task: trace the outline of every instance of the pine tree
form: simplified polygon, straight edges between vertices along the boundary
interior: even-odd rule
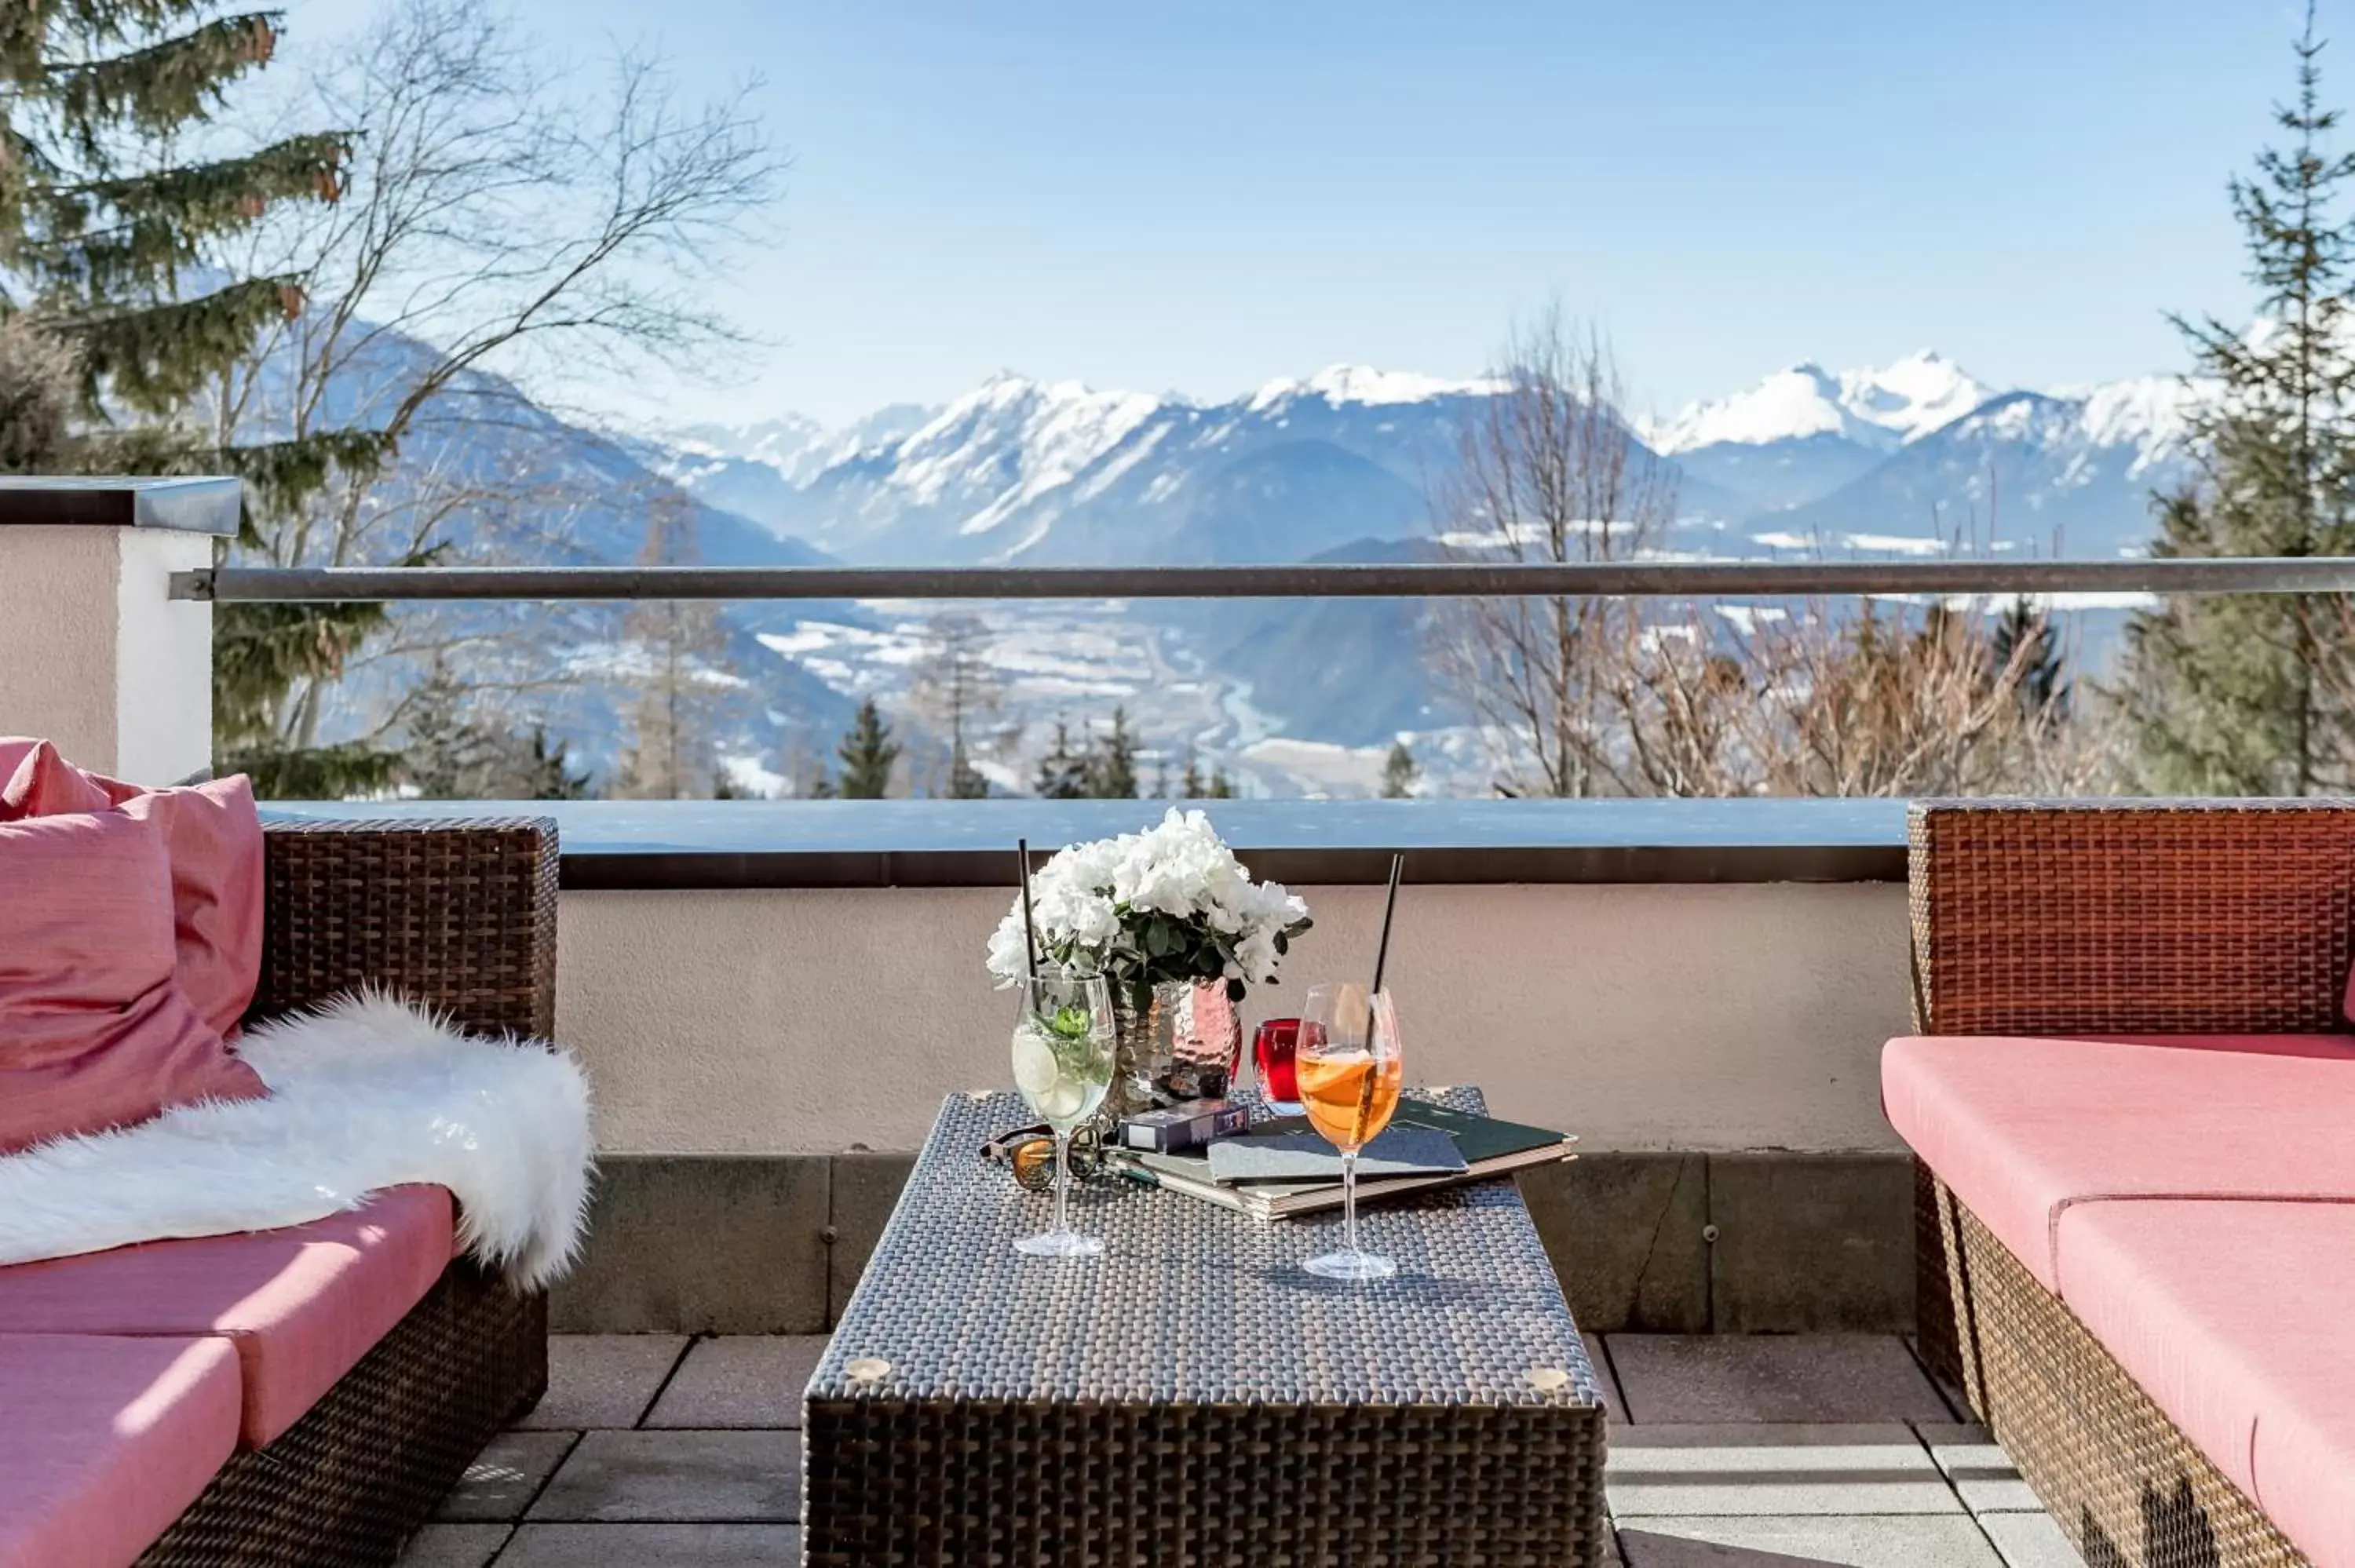
[[[1087,759],[1072,749],[1067,723],[1060,715],[1056,720],[1052,745],[1040,762],[1034,784],[1034,792],[1040,799],[1079,799],[1087,796]]]
[[[1203,799],[1231,799],[1235,794],[1233,783],[1222,768],[1215,768],[1201,792]]]
[[[564,742],[551,743],[543,726],[535,725],[527,736],[510,730],[485,713],[466,713],[468,692],[445,665],[437,660],[410,706],[405,743],[394,755],[399,762],[398,782],[427,800],[576,800],[591,798],[591,775],[572,768]]]
[[[972,766],[970,735],[973,724],[996,713],[1002,704],[1001,683],[987,660],[989,636],[986,623],[975,616],[960,614],[937,616],[925,628],[925,651],[914,673],[910,694],[918,713],[948,736],[950,755],[946,793],[953,799],[982,799],[989,794],[988,779]]]
[[[1385,759],[1380,794],[1384,799],[1404,799],[1412,796],[1419,775],[1419,768],[1411,749],[1403,739],[1397,739]]]
[[[2057,631],[2046,612],[2024,597],[2017,598],[1998,615],[1989,641],[1990,678],[1998,678],[2019,662],[2018,694],[2022,705],[2032,715],[2053,721],[2067,718],[2072,698],[2065,673],[2065,662]]]
[[[280,203],[337,199],[351,138],[345,131],[306,132],[190,163],[180,156],[225,107],[232,86],[272,58],[280,13],[229,11],[216,0],[82,0],[0,5],[0,317],[24,318],[55,337],[73,361],[79,421],[69,443],[28,462],[14,434],[21,409],[0,409],[0,467],[8,471],[234,472],[248,481],[248,540],[255,507],[272,514],[294,507],[338,466],[370,471],[386,457],[385,442],[372,431],[333,430],[301,439],[221,446],[184,419],[191,400],[248,351],[264,324],[301,311],[301,279],[294,275],[240,276],[231,265],[233,242]],[[265,715],[297,681],[334,679],[351,650],[384,620],[380,605],[224,607],[216,615],[217,766],[251,772],[261,794],[346,793],[382,787],[398,770],[395,754],[359,743],[293,750],[268,729]]]
[[[719,699],[708,667],[725,652],[725,641],[716,606],[709,601],[655,600],[634,604],[624,620],[625,634],[639,666],[636,693],[628,714],[632,740],[623,758],[619,792],[632,799],[678,799],[699,795],[713,772],[713,710]],[[696,516],[682,496],[667,495],[655,500],[638,560],[646,566],[692,566],[701,561]]]
[[[0,158],[0,310],[42,312],[79,350],[86,406],[168,418],[248,345],[265,323],[300,310],[301,278],[294,276],[224,277],[191,298],[181,295],[200,264],[219,265],[221,243],[253,227],[275,203],[336,198],[350,137],[340,132],[302,133],[223,157],[182,164],[175,154],[225,107],[230,87],[272,58],[280,13],[228,11],[218,0],[75,0],[69,4],[15,3],[0,8],[0,94],[7,155]]]
[[[890,726],[883,719],[873,697],[863,700],[854,717],[853,724],[837,749],[840,766],[836,789],[841,799],[882,800],[888,794],[893,767],[902,749],[891,737]]]
[[[1186,752],[1179,798],[1188,800],[1204,799],[1206,781],[1200,769],[1199,757],[1194,747],[1189,745]]]
[[[2355,323],[2347,320],[2355,282],[2355,231],[2341,207],[2355,155],[2328,150],[2340,111],[2321,107],[2318,38],[2311,3],[2296,48],[2297,97],[2275,113],[2290,146],[2260,152],[2254,179],[2234,179],[2229,195],[2244,233],[2262,323],[2247,333],[2214,318],[2176,321],[2191,346],[2199,376],[2216,384],[2191,418],[2200,467],[2190,482],[2159,499],[2157,556],[2344,555],[2355,548]],[[2355,735],[2342,695],[2350,689],[2350,601],[2342,596],[2183,597],[2129,620],[2119,690],[2131,729],[2133,780],[2154,792],[2226,795],[2304,795],[2349,788]]]
[[[1109,730],[1100,742],[1092,746],[1082,767],[1082,796],[1098,799],[1134,799],[1137,796],[1138,783],[1135,769],[1136,742],[1128,726],[1124,707],[1116,705]]]
[[[954,799],[987,799],[990,793],[989,779],[973,766],[964,743],[960,740],[952,749],[948,784],[948,797]]]

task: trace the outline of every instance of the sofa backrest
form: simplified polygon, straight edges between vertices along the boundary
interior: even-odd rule
[[[1924,1033],[2315,1033],[2346,1029],[2345,999],[2355,947],[2355,801],[2137,801],[2064,802],[1926,800],[1911,809],[1909,882],[1916,1028]]]
[[[366,985],[386,989],[475,1033],[550,1038],[553,1033],[559,853],[556,825],[548,819],[265,821],[264,950],[259,986],[249,1018],[256,1021],[308,1006]]]

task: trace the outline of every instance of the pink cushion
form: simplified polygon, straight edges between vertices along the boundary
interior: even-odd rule
[[[0,822],[0,1153],[46,1139],[142,1121],[166,1107],[208,1097],[244,1098],[264,1094],[262,1083],[195,1010],[176,980],[172,896],[163,837],[156,825],[115,810]]]
[[[2355,1199],[2355,1036],[2155,1036],[2137,1041],[1913,1037],[1890,1041],[1882,1056],[1883,1106],[1894,1128],[2041,1283],[2056,1288],[2054,1225],[2072,1204],[2121,1196]]]
[[[234,1451],[240,1394],[234,1351],[219,1339],[41,1337],[0,1339],[0,1568],[125,1568],[195,1500]]]
[[[257,988],[263,934],[263,842],[250,784],[243,774],[192,787],[147,789],[74,768],[48,742],[0,736],[0,821],[120,808],[133,816],[151,817],[164,834],[171,868],[179,980],[200,1016],[226,1037],[235,1031]]]
[[[2349,1315],[2355,1298],[2355,1204],[2205,1200],[2113,1202],[2074,1205],[2061,1218],[2058,1234],[2062,1293],[2068,1305],[2186,1436],[2320,1568],[2355,1566],[2355,1334]]]
[[[428,1292],[453,1256],[453,1205],[446,1189],[405,1185],[377,1193],[363,1209],[280,1230],[145,1244],[88,1255],[0,1267],[0,1333],[178,1335],[218,1333],[234,1341],[243,1383],[242,1439],[250,1447],[265,1445],[291,1426]]]

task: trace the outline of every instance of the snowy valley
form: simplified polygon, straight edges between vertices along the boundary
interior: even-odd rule
[[[1433,555],[1432,491],[1496,384],[1341,366],[1214,403],[998,376],[939,409],[891,407],[839,429],[798,418],[668,433],[642,455],[702,501],[840,560],[862,564],[1156,564],[1402,558]],[[2095,557],[2138,552],[2148,535],[2148,495],[2185,472],[2184,390],[2165,376],[2048,391],[1999,388],[1925,351],[1878,368],[1836,372],[1802,363],[1736,394],[1629,424],[1629,435],[1674,466],[1679,502],[1664,553],[1686,556],[1882,556],[1966,550]],[[1409,738],[1433,788],[1480,788],[1479,762],[1461,715],[1424,671],[1423,612],[1383,602],[979,606],[1006,696],[996,745],[977,761],[997,787],[1020,790],[1057,718],[1102,724],[1119,705],[1146,742],[1145,778],[1192,754],[1228,768],[1249,793],[1369,793],[1392,738]],[[846,698],[872,694],[902,712],[934,606],[870,604],[824,617],[771,606],[759,641]],[[789,789],[792,768],[747,757],[735,765],[747,785]]]

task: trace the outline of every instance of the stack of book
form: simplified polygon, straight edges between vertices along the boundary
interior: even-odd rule
[[[1220,1139],[1201,1150],[1174,1153],[1131,1150],[1107,1151],[1112,1163],[1133,1180],[1217,1203],[1265,1222],[1341,1207],[1343,1200],[1338,1154],[1303,1118],[1261,1121],[1246,1135]],[[1386,1129],[1359,1154],[1357,1189],[1361,1203],[1404,1192],[1488,1178],[1528,1166],[1572,1159],[1574,1136],[1404,1099]]]

